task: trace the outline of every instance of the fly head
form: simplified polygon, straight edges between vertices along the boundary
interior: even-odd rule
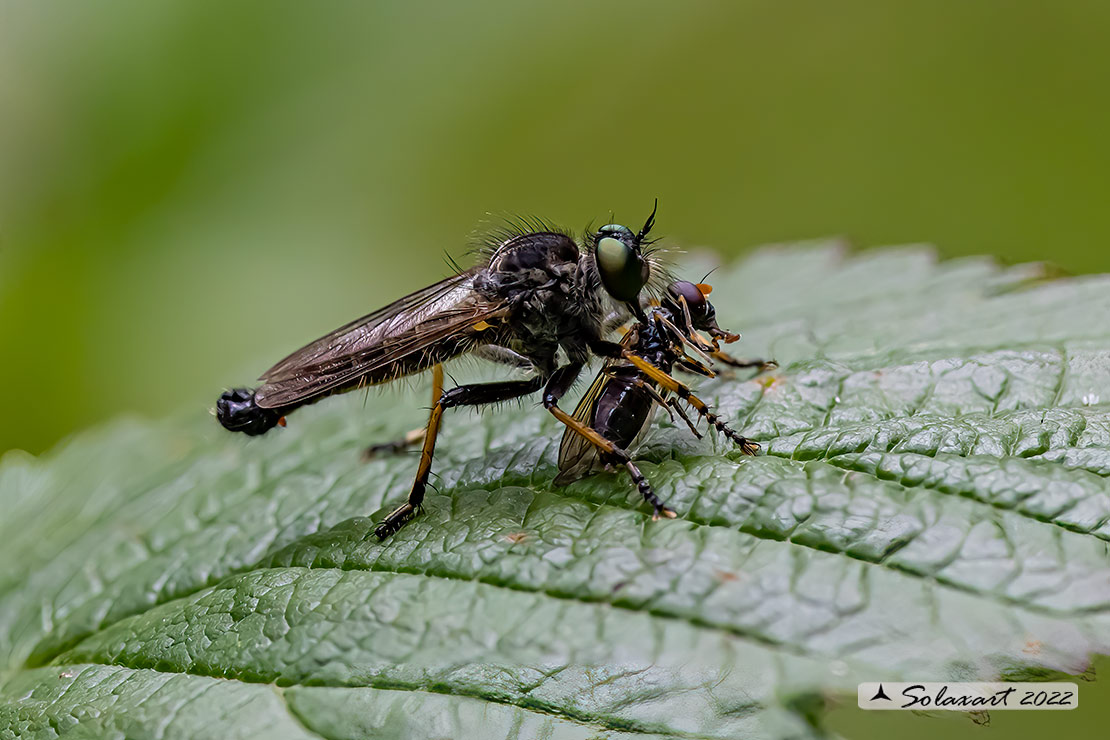
[[[654,223],[656,208],[652,212],[639,232],[635,233],[626,226],[615,224],[603,225],[594,236],[594,257],[601,283],[607,293],[619,302],[628,304],[634,314],[639,314],[638,297],[651,276],[651,267],[643,252],[643,247],[647,242],[647,237]]]

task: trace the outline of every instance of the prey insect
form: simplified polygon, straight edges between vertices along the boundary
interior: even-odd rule
[[[606,338],[616,327],[642,315],[641,294],[657,292],[666,282],[665,272],[652,255],[648,235],[654,223],[655,209],[638,232],[617,224],[604,226],[579,241],[565,231],[537,222],[520,222],[501,231],[485,246],[478,264],[356,320],[299,349],[263,373],[259,388],[227,390],[217,401],[216,414],[221,424],[230,430],[258,436],[282,423],[293,410],[331,395],[414,375],[434,368],[435,397],[425,432],[416,476],[405,502],[388,515],[375,530],[381,539],[394,533],[420,511],[430,474],[443,414],[449,408],[487,405],[523,397],[542,390],[543,406],[575,433],[589,436],[597,434],[557,406],[591,356],[619,359],[627,350]],[[463,385],[443,391],[441,364],[467,353],[529,372],[527,379]]]
[[[707,361],[714,360],[738,368],[767,368],[775,365],[761,360],[736,360],[720,350],[719,341],[734,342],[740,337],[721,329],[716,323],[715,310],[708,298],[709,286],[677,280],[669,286],[659,305],[648,308],[645,316],[627,332],[622,344],[626,352],[621,358],[607,360],[572,415],[595,433],[595,438],[568,430],[564,433],[559,451],[557,484],[565,484],[606,467],[623,466],[647,503],[653,507],[653,518],[676,516],[659,498],[630,456],[630,451],[645,433],[655,409],[664,408],[673,420],[676,413],[695,436],[703,437],[682,406],[687,404],[716,432],[720,432],[737,445],[744,454],[755,455],[760,445],[734,431],[687,385],[670,374],[676,368],[711,378],[716,373],[688,350]],[[709,343],[697,333],[704,330],[713,338]]]

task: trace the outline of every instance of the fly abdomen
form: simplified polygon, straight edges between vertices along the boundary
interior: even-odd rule
[[[242,432],[252,437],[263,434],[278,424],[285,414],[279,409],[262,408],[256,403],[254,391],[240,388],[226,391],[219,398],[216,405],[216,415],[221,424],[230,431]]]

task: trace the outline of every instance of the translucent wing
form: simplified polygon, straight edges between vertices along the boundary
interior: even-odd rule
[[[578,479],[601,467],[598,449],[584,438],[567,428],[562,437],[558,458],[559,473],[553,482],[559,485],[563,485]],[[595,426],[598,401],[607,385],[613,379],[605,372],[615,365],[621,364],[621,360],[607,360],[574,410],[573,418],[592,428]],[[620,344],[628,349],[634,345],[638,337],[635,325],[626,331]]]
[[[451,277],[402,298],[375,312],[356,320],[301,348],[276,364],[261,377],[263,384],[255,393],[256,403],[263,408],[275,408],[303,402],[314,397],[359,386],[384,383],[406,374],[418,372],[463,353],[483,341],[478,336],[509,311],[506,303],[486,299],[472,288],[476,268]]]
[[[585,476],[600,466],[599,450],[579,434],[575,433],[569,427],[564,430],[558,456],[558,474],[554,481],[558,485],[564,485]],[[588,426],[593,426],[597,403],[606,385],[611,379],[604,370],[618,361],[608,360],[599,372],[574,410],[573,417]]]

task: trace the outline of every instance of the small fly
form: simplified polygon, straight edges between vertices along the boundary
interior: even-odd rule
[[[734,342],[740,337],[718,327],[714,308],[709,300],[710,286],[677,280],[669,286],[659,305],[648,308],[645,316],[626,333],[622,343],[628,355],[608,359],[576,408],[573,416],[595,433],[597,440],[578,433],[565,432],[559,449],[557,484],[565,484],[598,470],[618,465],[625,467],[645,500],[654,508],[654,518],[676,516],[653,492],[650,484],[632,460],[629,452],[646,432],[655,408],[665,408],[673,420],[676,413],[696,437],[703,437],[682,407],[684,402],[706,420],[711,430],[725,434],[746,455],[756,455],[760,445],[734,431],[686,384],[670,375],[675,368],[707,377],[715,376],[715,372],[687,350],[707,361],[716,361],[738,368],[774,368],[774,362],[736,359],[720,350],[719,341]],[[702,330],[713,338],[709,343],[697,333]]]
[[[638,232],[617,224],[606,225],[577,241],[570,233],[538,222],[521,222],[503,230],[482,250],[479,264],[407,296],[334,331],[287,356],[263,374],[259,388],[227,390],[217,401],[216,414],[223,427],[255,436],[283,423],[293,410],[334,394],[385,383],[432,369],[435,400],[424,433],[420,462],[407,501],[387,516],[374,531],[380,539],[393,534],[419,512],[426,489],[443,412],[452,407],[490,405],[543,391],[543,406],[572,431],[610,454],[612,445],[557,405],[592,356],[643,364],[647,362],[606,337],[620,325],[644,317],[640,299],[667,284],[666,273],[652,254],[648,237],[655,218],[655,209]],[[441,364],[467,353],[529,372],[528,379],[461,385],[443,392]]]

